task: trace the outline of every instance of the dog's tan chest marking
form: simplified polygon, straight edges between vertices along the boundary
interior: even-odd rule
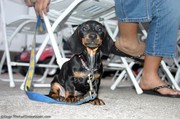
[[[94,57],[98,48],[93,49],[87,48],[88,54],[92,57]]]
[[[73,73],[75,78],[87,78],[89,74],[88,72],[82,72],[76,71]],[[101,73],[95,73],[94,75],[94,79],[99,79],[101,75],[99,74]]]

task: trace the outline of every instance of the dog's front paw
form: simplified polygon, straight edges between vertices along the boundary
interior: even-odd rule
[[[89,101],[91,104],[96,105],[105,105],[104,101],[101,99],[97,98],[91,101]]]
[[[74,97],[69,97],[64,100],[69,103],[74,103],[79,101],[83,98],[80,96],[72,96]]]
[[[65,102],[66,101],[65,98],[66,97],[60,96],[59,97],[59,101],[61,102]]]

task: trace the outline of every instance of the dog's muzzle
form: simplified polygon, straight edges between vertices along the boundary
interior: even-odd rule
[[[85,37],[84,45],[90,48],[95,48],[99,47],[102,43],[102,42],[98,34],[94,33],[90,33],[90,34],[86,36],[88,37]]]

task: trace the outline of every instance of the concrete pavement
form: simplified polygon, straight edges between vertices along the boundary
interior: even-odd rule
[[[113,92],[110,88],[112,83],[111,77],[107,77],[104,79],[102,79],[99,96],[107,104],[102,106],[96,106],[89,104],[84,104],[77,106],[57,104],[51,104],[39,102],[32,101],[28,99],[26,95],[23,91],[19,89],[21,83],[16,83],[16,88],[10,88],[8,82],[4,82],[0,81],[0,119],[23,119],[21,118],[28,119],[180,119],[180,99],[176,99],[153,96],[144,94],[138,95],[132,87],[126,87],[116,88]],[[49,88],[35,88],[34,91],[45,94],[49,93]],[[0,79],[7,77],[7,74],[0,75]],[[50,77],[48,80],[52,80]]]

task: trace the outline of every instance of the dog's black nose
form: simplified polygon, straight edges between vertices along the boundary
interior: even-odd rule
[[[89,33],[89,38],[92,39],[96,39],[97,37],[96,33],[91,33],[90,35]]]

